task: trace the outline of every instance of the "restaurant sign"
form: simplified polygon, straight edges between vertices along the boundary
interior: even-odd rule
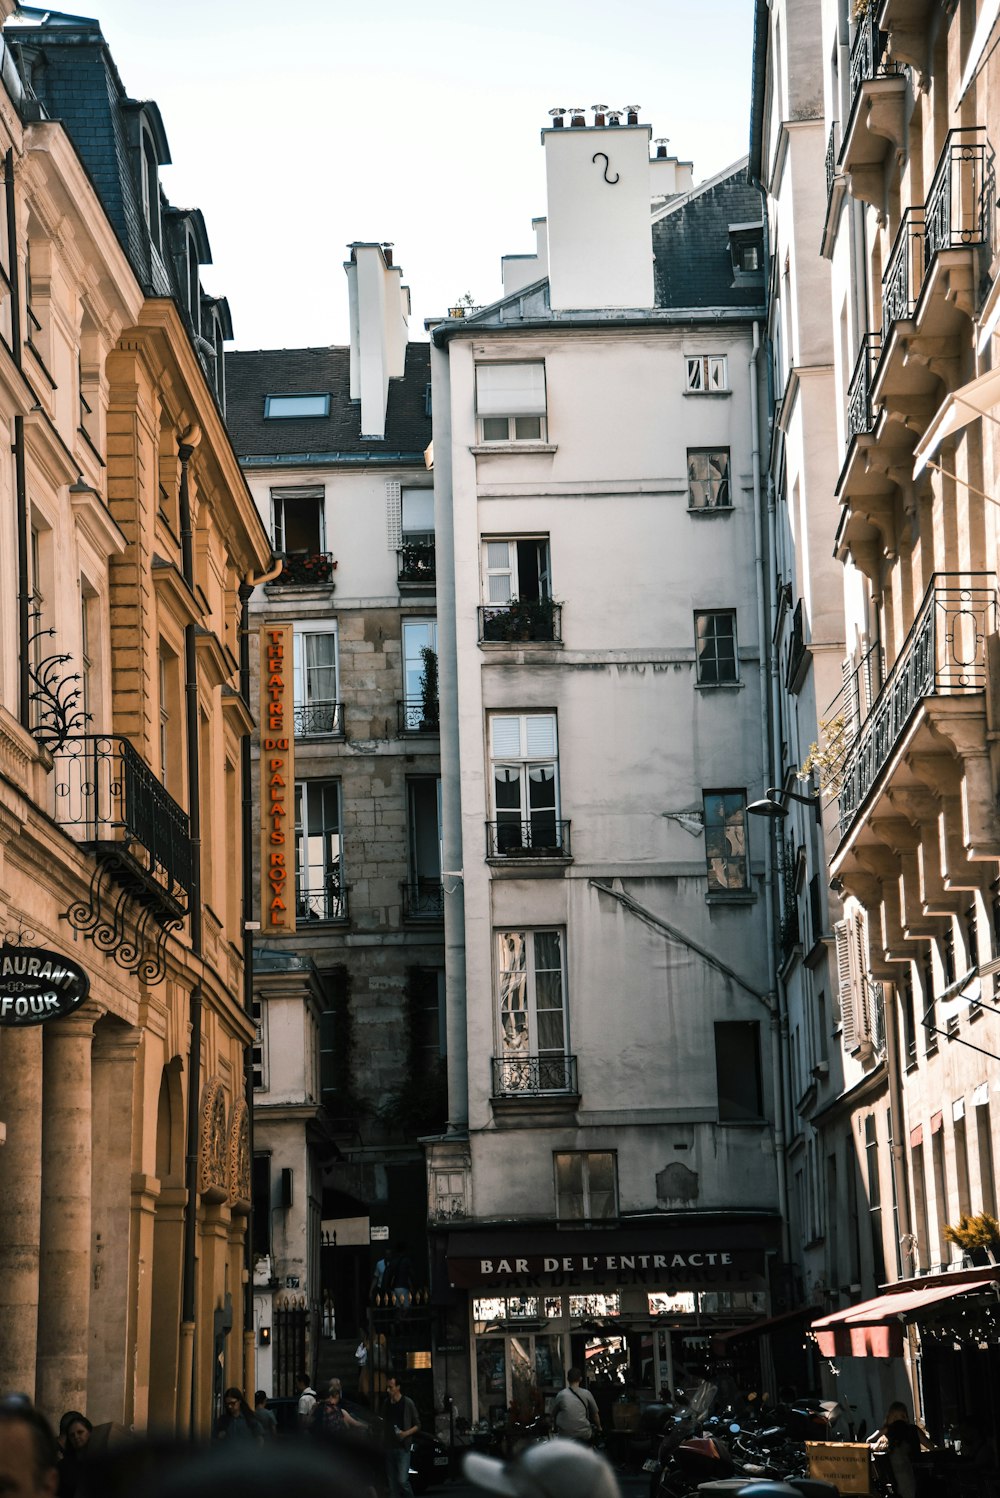
[[[89,993],[90,981],[85,971],[73,960],[46,949],[30,947],[13,947],[0,950],[0,1025],[18,1027],[38,1024],[69,1015],[85,1001]]]
[[[762,1274],[760,1254],[704,1248],[660,1252],[649,1251],[533,1254],[499,1253],[491,1257],[466,1258],[448,1255],[449,1280],[453,1285],[468,1287],[495,1285],[507,1288],[546,1284],[550,1286],[597,1285],[723,1285],[753,1288]]]
[[[292,624],[269,624],[261,628],[260,804],[262,825],[261,864],[261,930],[265,933],[292,933],[295,929],[295,822],[293,632]]]

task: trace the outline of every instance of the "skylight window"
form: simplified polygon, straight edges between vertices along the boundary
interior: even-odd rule
[[[330,395],[326,393],[298,393],[294,394],[273,394],[265,396],[264,419],[314,417],[325,417],[329,415],[330,405]]]

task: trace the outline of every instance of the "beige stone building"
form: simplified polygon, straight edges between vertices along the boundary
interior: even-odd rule
[[[271,552],[230,446],[223,421],[225,305],[202,292],[198,264],[211,259],[200,213],[172,209],[157,182],[170,153],[156,106],[126,96],[96,22],[6,6],[0,145],[4,158],[3,230],[0,234],[0,416],[14,455],[0,470],[0,641],[0,918],[5,946],[42,948],[75,960],[90,978],[90,998],[70,1016],[0,1031],[0,1387],[28,1392],[54,1420],[68,1407],[137,1428],[205,1429],[222,1379],[252,1386],[251,1345],[244,1339],[246,1218],[250,1205],[250,1142],[245,1059],[253,1031],[244,981],[242,784],[251,719],[240,669],[240,587],[267,566]]]

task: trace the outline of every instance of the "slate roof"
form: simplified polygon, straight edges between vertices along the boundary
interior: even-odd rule
[[[761,192],[746,181],[746,162],[741,162],[725,175],[696,188],[653,220],[656,307],[661,308],[695,309],[704,307],[759,308],[764,302],[764,273],[737,276],[733,269],[728,226],[762,222],[763,204]]]
[[[427,412],[427,390],[430,380],[430,349],[427,343],[411,343],[407,346],[404,377],[390,381],[384,441],[361,437],[361,401],[350,401],[349,347],[335,347],[234,352],[227,355],[227,420],[234,448],[242,460],[257,457],[286,458],[331,456],[387,458],[394,454],[422,455],[432,437],[431,419]],[[263,416],[266,394],[330,393],[331,399],[328,417],[268,419]]]

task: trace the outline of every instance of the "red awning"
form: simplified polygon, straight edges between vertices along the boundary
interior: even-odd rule
[[[902,1326],[899,1317],[916,1313],[931,1305],[995,1285],[995,1278],[968,1281],[958,1284],[939,1284],[885,1294],[818,1319],[811,1324],[821,1355],[825,1357],[848,1356],[902,1356]]]

